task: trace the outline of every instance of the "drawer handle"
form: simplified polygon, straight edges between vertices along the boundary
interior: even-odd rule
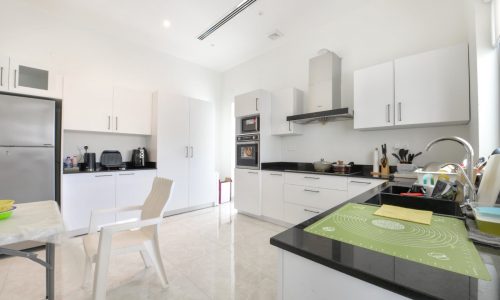
[[[303,177],[306,179],[314,179],[318,180],[321,178],[319,177],[305,176]]]
[[[364,184],[368,184],[368,185],[373,183],[369,182],[357,181],[350,181],[350,183],[355,183]]]
[[[110,174],[108,175],[95,175],[95,177],[110,177],[114,175]]]
[[[304,211],[313,213],[317,214],[321,213],[319,211],[315,211],[307,209],[304,208]]]
[[[258,172],[249,171],[248,173],[251,174],[258,174]]]
[[[309,192],[318,193],[321,191],[316,190],[304,189],[304,191]]]
[[[270,173],[270,175],[275,176],[282,176],[282,174],[276,173]]]
[[[136,174],[134,173],[122,173],[118,175],[122,176],[131,176]]]

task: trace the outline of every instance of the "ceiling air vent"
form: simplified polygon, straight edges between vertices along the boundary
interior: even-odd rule
[[[226,23],[244,10],[257,1],[258,0],[244,0],[233,10],[228,14],[225,16],[214,25],[211,27],[206,31],[199,36],[198,37],[199,40],[203,40],[207,37],[213,33]]]

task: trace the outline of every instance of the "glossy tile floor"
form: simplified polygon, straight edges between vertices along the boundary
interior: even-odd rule
[[[163,259],[170,285],[163,290],[153,268],[146,269],[139,254],[135,253],[112,257],[109,272],[107,299],[276,299],[277,249],[269,244],[269,238],[286,228],[237,214],[228,203],[218,207],[210,208],[166,218],[160,229],[160,242]],[[26,259],[18,258],[0,258],[0,299],[44,299],[45,287],[44,268]],[[56,299],[91,299],[91,289],[81,289],[84,254],[81,238],[72,238],[59,245],[56,251]],[[44,257],[44,251],[40,251],[39,256]]]

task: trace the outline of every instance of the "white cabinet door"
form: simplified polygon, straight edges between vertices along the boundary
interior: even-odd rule
[[[60,97],[61,95],[62,88],[61,84],[62,78],[54,73],[49,66],[37,62],[33,62],[15,59],[11,57],[9,71],[10,69],[9,91],[19,93],[39,96],[52,97]]]
[[[286,89],[279,90],[272,93],[271,108],[272,113],[271,130],[272,135],[294,135],[301,134],[301,125],[286,120],[287,116],[299,114],[303,113],[303,91],[293,88],[288,88]]]
[[[167,204],[167,211],[187,208],[189,205],[189,105],[189,99],[185,97],[172,95],[167,97],[160,98],[157,107],[157,158],[158,176],[168,178],[173,180],[175,185],[172,193],[171,198]]]
[[[120,87],[115,87],[113,90],[113,131],[121,133],[151,135],[152,100],[152,91],[142,91]]]
[[[371,189],[384,183],[385,181],[386,180],[376,179],[354,178],[350,178],[348,181],[348,190],[349,198],[352,198]]]
[[[261,90],[257,90],[245,94],[239,95],[235,97],[235,117],[239,117],[257,114],[259,113],[259,100],[261,97]]]
[[[214,159],[215,155],[214,134],[214,113],[212,103],[199,100],[189,99],[190,106],[189,117],[190,121],[189,132],[190,145],[189,150],[189,206],[194,207],[204,204],[216,202],[216,194],[217,182],[215,174],[215,166]]]
[[[100,79],[93,80],[91,77],[83,77],[73,75],[65,77],[64,83],[63,108],[63,128],[71,130],[91,131],[102,132],[110,132],[112,129],[112,109],[113,91],[111,83]]]
[[[284,221],[291,224],[295,225],[303,222],[319,214],[325,210],[309,207],[308,206],[290,203],[284,202]]]
[[[465,123],[469,121],[469,89],[468,66],[468,48],[466,44],[459,45],[427,52],[395,60],[395,102],[396,106],[395,125],[408,125],[442,123]]]
[[[283,212],[284,190],[284,176],[283,172],[266,171],[262,171],[262,215],[268,217],[279,220],[283,220]]]
[[[0,91],[7,91],[9,87],[9,57],[7,56],[0,56]]]
[[[234,205],[237,210],[243,212],[249,213],[257,216],[261,214],[260,187],[260,172],[255,170],[243,169],[235,169],[234,201]]]
[[[89,226],[91,213],[92,209],[106,209],[115,207],[115,177],[113,173],[96,173],[92,174],[66,174],[63,176],[61,205],[62,209],[62,216],[68,231],[79,230],[87,231]],[[100,225],[107,224],[115,222],[115,213],[98,216],[96,224]]]
[[[151,189],[156,174],[156,170],[136,170],[132,171],[124,171],[116,173],[116,206],[117,208],[130,206],[143,205]],[[117,221],[132,219],[139,219],[140,215],[140,211],[129,212],[117,213],[116,218]]]
[[[304,206],[317,208],[323,211],[327,209],[332,208],[348,200],[349,199],[347,191],[309,187],[307,186],[301,186],[286,184],[284,189],[285,197],[285,202]]]
[[[389,62],[359,70],[354,72],[354,128],[359,129],[376,128],[390,126],[394,126],[394,62]]]

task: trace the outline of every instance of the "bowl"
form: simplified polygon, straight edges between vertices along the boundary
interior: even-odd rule
[[[474,208],[474,214],[476,218],[476,223],[480,231],[493,235],[500,236],[500,206],[495,206],[489,207],[485,207],[479,206]]]
[[[329,171],[332,166],[332,162],[325,161],[324,159],[320,159],[322,160],[313,163],[314,167],[314,169],[318,172],[324,172]]]
[[[0,212],[0,220],[2,220],[7,219],[11,217],[13,213],[16,208],[15,206],[12,206],[11,209],[10,209],[6,211]]]
[[[8,210],[12,209],[13,205],[16,202],[13,200],[7,199],[5,200],[0,200],[0,212],[8,211]]]

